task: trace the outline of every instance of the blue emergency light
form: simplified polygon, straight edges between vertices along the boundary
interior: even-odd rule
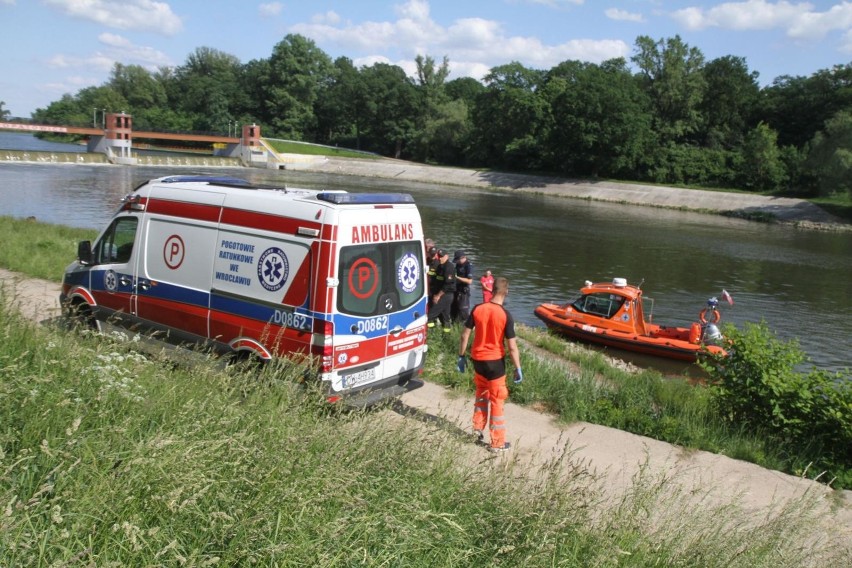
[[[414,203],[414,199],[410,194],[392,193],[351,193],[323,192],[316,195],[317,199],[336,204],[393,204]]]

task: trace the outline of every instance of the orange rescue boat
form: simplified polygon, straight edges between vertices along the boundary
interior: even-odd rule
[[[717,298],[709,298],[707,307],[699,313],[699,321],[692,323],[689,328],[659,325],[646,321],[641,286],[629,285],[625,278],[614,278],[612,282],[594,283],[587,281],[576,299],[564,304],[543,303],[535,308],[535,314],[549,329],[573,339],[668,358],[694,362],[701,352],[725,355],[724,349],[720,345],[722,336],[717,325],[720,320]]]

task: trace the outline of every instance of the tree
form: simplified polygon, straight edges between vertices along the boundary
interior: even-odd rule
[[[760,88],[758,82],[759,73],[749,71],[745,59],[741,57],[725,56],[711,61],[703,67],[702,72],[707,87],[699,108],[705,122],[703,126],[704,136],[702,142],[706,147],[732,149],[738,147],[742,142],[745,135],[751,127],[760,96]]]
[[[746,188],[760,191],[767,190],[774,190],[780,188],[786,177],[785,170],[777,143],[777,133],[764,123],[760,123],[747,134],[742,150],[742,163],[739,169],[740,173],[741,185]]]
[[[332,73],[332,63],[329,57],[311,40],[300,35],[289,34],[276,45],[265,69],[266,75],[262,77],[263,114],[260,118],[271,125],[272,135],[298,140],[309,139],[315,135],[318,123],[313,109],[323,86],[330,84]]]
[[[128,108],[122,109],[112,109],[116,111],[123,110],[132,114],[143,109],[165,106],[167,102],[167,96],[163,85],[144,68],[138,65],[124,65],[120,63],[115,63],[106,86],[110,87],[126,101]]]
[[[415,121],[417,131],[414,137],[412,151],[416,159],[425,162],[429,160],[432,153],[440,142],[434,141],[433,137],[439,128],[439,123],[444,123],[451,114],[445,105],[447,98],[444,88],[444,84],[449,72],[449,60],[445,55],[440,66],[436,65],[434,59],[430,56],[417,55],[415,59],[417,71],[417,84],[420,101]],[[456,110],[464,108],[456,106]]]
[[[547,112],[547,103],[536,93],[545,76],[540,71],[529,69],[517,62],[493,68],[484,79],[486,88],[477,98],[473,114],[474,131],[471,152],[477,161],[484,165],[506,167],[517,169],[534,169],[540,166],[542,154],[540,143],[547,137],[543,129]]]
[[[362,133],[366,149],[385,155],[402,158],[415,131],[414,119],[419,100],[416,88],[403,69],[398,66],[380,63],[363,68],[361,72],[364,86],[363,93],[358,102],[357,112],[363,126]]]
[[[365,96],[363,80],[359,71],[348,57],[340,57],[334,61],[330,81],[324,88],[314,108],[317,118],[317,142],[332,144],[340,144],[360,149],[363,117],[359,115],[359,101]]]
[[[550,135],[545,145],[548,153],[548,169],[564,172],[569,175],[639,178],[647,148],[652,144],[650,103],[629,70],[624,59],[614,59],[598,65],[576,61],[565,61],[549,71],[542,93],[549,103],[552,125],[548,128]]]
[[[826,121],[838,112],[852,107],[852,63],[842,66],[836,66],[829,70],[821,70],[809,77],[782,76],[776,79],[770,87],[764,88],[759,117],[779,133],[779,144],[803,148],[813,137]]]
[[[820,195],[844,194],[852,198],[852,111],[840,111],[825,123],[823,130],[816,133],[809,146],[807,166],[816,178]]]
[[[655,42],[648,36],[640,36],[636,41],[636,53],[631,59],[640,69],[641,84],[655,106],[655,128],[664,144],[669,142],[682,143],[696,140],[702,124],[700,105],[706,89],[706,80],[701,71],[704,64],[704,56],[698,49],[689,47],[679,36]]]
[[[192,117],[193,129],[223,133],[230,130],[230,123],[246,113],[248,105],[243,78],[243,67],[236,56],[208,47],[200,47],[190,54],[184,64],[176,68],[172,77],[164,77],[166,83],[170,85],[169,94],[174,106]]]
[[[0,101],[0,120],[4,120],[3,121],[7,120],[10,116],[10,111],[4,108],[5,103],[4,101]]]

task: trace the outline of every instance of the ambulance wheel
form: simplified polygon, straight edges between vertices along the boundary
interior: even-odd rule
[[[250,374],[254,373],[259,374],[263,369],[265,365],[265,361],[253,352],[248,350],[234,351],[228,356],[227,367],[238,373],[245,373]]]
[[[82,301],[76,301],[68,305],[67,310],[67,320],[71,329],[78,331],[98,331],[98,325],[90,306]]]

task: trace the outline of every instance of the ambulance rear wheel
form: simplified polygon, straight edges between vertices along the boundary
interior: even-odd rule
[[[255,374],[259,375],[265,367],[265,361],[254,352],[246,350],[232,352],[228,357],[227,367],[237,373]]]

